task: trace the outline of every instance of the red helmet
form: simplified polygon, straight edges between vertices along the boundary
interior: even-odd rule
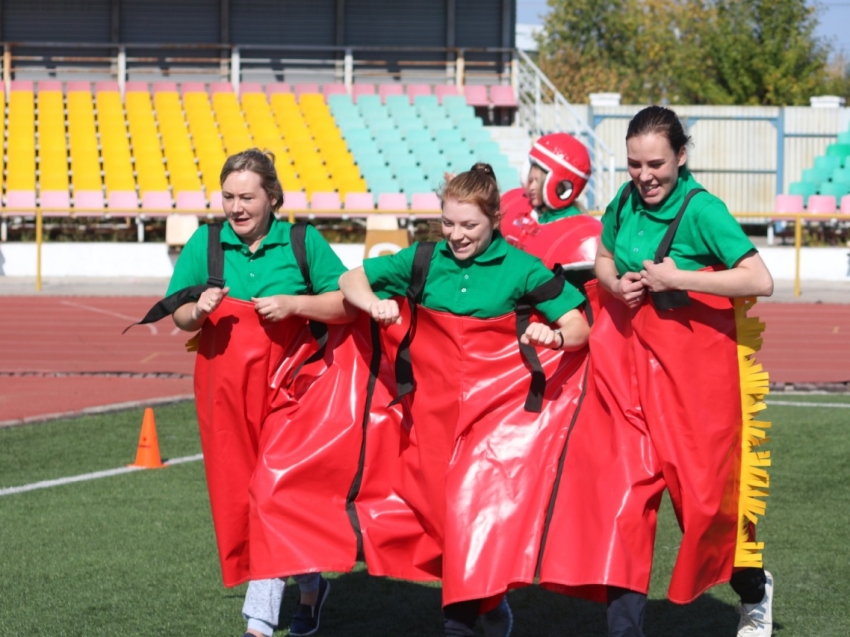
[[[556,210],[566,208],[580,195],[591,175],[591,163],[589,154],[585,146],[577,139],[566,133],[553,133],[539,138],[534,144],[529,154],[530,164],[538,166],[547,173],[543,186],[542,198],[548,208]]]

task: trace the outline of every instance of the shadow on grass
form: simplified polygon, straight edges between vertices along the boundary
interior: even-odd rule
[[[320,634],[324,637],[362,637],[380,635],[401,635],[407,637],[442,636],[441,592],[438,586],[372,577],[363,571],[337,575],[331,580],[332,590],[323,613]],[[556,594],[536,587],[529,587],[510,592],[509,598],[515,621],[512,637],[538,637],[605,636],[607,632],[604,605]],[[705,595],[691,605],[681,606],[660,600],[650,600],[647,610],[646,635],[653,637],[713,637],[736,634],[737,616],[733,606],[709,595]],[[286,592],[281,620],[285,626],[297,606],[297,586],[289,586]],[[477,635],[483,634],[479,625]],[[275,634],[286,635],[286,630]]]

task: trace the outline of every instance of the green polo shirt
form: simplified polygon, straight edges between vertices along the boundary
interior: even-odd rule
[[[456,315],[483,318],[493,318],[514,311],[517,300],[533,289],[553,278],[553,274],[539,259],[508,244],[498,232],[494,232],[491,243],[483,253],[467,260],[457,260],[445,240],[436,245],[421,299],[422,305],[429,309],[450,312]],[[379,297],[404,296],[410,284],[416,244],[394,254],[364,260],[364,270],[372,288]],[[567,282],[559,296],[538,306],[539,311],[550,321],[555,321],[567,312],[584,303],[583,295]]]
[[[565,208],[557,210],[543,209],[538,209],[538,223],[545,224],[553,222],[565,218],[571,217],[582,214],[582,211],[575,205],[571,204]]]
[[[607,208],[603,217],[602,244],[613,253],[619,274],[641,271],[643,260],[653,261],[657,250],[668,227],[678,212],[688,192],[701,187],[686,168],[682,168],[675,188],[665,200],[654,206],[647,206],[635,189],[620,213],[619,228],[617,228],[617,208],[624,185]],[[720,263],[731,269],[743,256],[756,249],[720,198],[703,191],[691,199],[673,240],[669,255],[680,269],[693,271]]]
[[[254,253],[239,238],[228,223],[223,223],[220,240],[224,253],[224,281],[230,288],[229,296],[242,300],[279,294],[295,295],[306,293],[306,286],[290,244],[291,223],[273,218],[268,234]],[[308,226],[305,239],[307,258],[314,294],[338,290],[338,278],[346,269],[334,251],[315,228]],[[207,257],[208,251],[208,226],[202,225],[192,236],[184,247],[177,261],[168,289],[168,295],[186,287],[205,283],[208,277]]]

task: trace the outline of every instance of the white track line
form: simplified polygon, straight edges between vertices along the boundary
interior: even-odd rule
[[[60,304],[72,307],[76,307],[82,309],[130,321],[135,323],[138,317],[132,317],[122,314],[83,304],[70,301],[60,301]],[[152,324],[148,323],[143,325],[149,329],[150,329],[152,335],[157,335],[159,330]]]
[[[776,401],[765,401],[768,406],[782,406],[805,407],[814,407],[837,408],[850,408],[850,403],[828,403],[806,402]]]
[[[25,485],[0,489],[0,496],[4,496],[9,495],[70,484],[74,483],[119,475],[144,470],[141,468],[128,466],[119,468],[51,480],[42,481]],[[202,454],[190,456],[171,459],[165,463],[167,466],[196,461],[204,459]]]

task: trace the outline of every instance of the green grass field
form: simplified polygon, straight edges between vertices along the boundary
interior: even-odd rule
[[[240,636],[245,628],[240,614],[244,588],[226,589],[221,585],[202,464],[195,462],[0,496],[0,636]],[[845,534],[850,526],[850,439],[847,428],[850,409],[816,406],[821,403],[850,405],[850,396],[781,396],[773,398],[767,414],[772,423],[772,487],[767,516],[759,525],[760,538],[766,542],[766,564],[776,578],[774,634],[786,637],[845,637],[850,634],[850,553]],[[142,418],[141,410],[0,430],[0,489],[120,467],[133,461]],[[362,570],[336,576],[319,634],[328,636],[441,635],[440,595],[437,587],[371,578]],[[646,627],[648,637],[719,637],[735,635],[734,595],[728,586],[717,587],[690,606],[680,607],[665,601],[664,595],[680,535],[666,501],[660,520],[654,575]],[[513,592],[510,597],[516,620],[514,637],[605,636],[605,607],[531,588]],[[164,459],[191,456],[200,451],[192,404],[156,408],[160,447]],[[287,592],[287,609],[295,606],[295,587]],[[782,406],[780,401],[812,403],[810,407]]]

